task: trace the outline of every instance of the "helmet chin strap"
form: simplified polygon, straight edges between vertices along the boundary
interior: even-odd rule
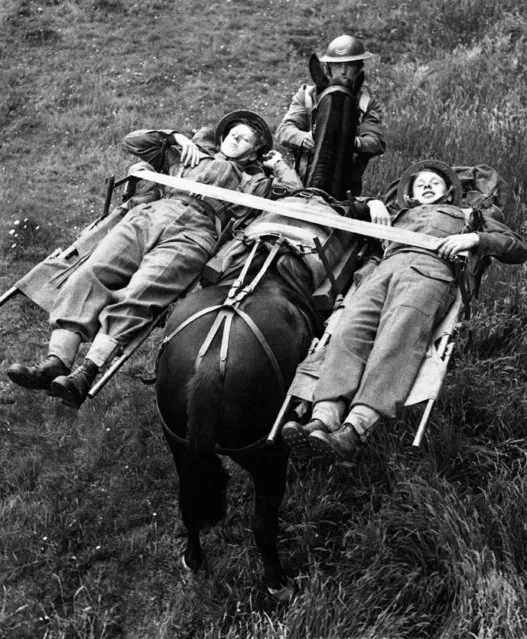
[[[435,204],[448,203],[449,198],[451,202],[451,196],[453,192],[453,186],[450,186],[444,194],[429,204]],[[420,204],[415,198],[411,197],[405,197],[409,206],[414,206]]]
[[[225,157],[231,160],[238,162],[242,162],[249,158],[252,154],[257,154],[258,149],[262,147],[260,146],[247,151],[244,153],[236,157],[229,156],[224,153],[225,152],[221,151]]]

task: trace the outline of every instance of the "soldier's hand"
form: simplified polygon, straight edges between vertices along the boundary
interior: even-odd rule
[[[276,150],[272,150],[265,154],[262,159],[263,161],[263,165],[267,168],[271,170],[275,170],[278,163],[283,160],[282,154]]]
[[[314,149],[315,145],[313,137],[313,133],[310,131],[305,134],[302,144],[302,147],[308,149]]]
[[[181,151],[180,155],[183,165],[189,167],[194,167],[198,164],[200,153],[199,149],[195,143],[184,135],[180,133],[175,133],[173,136],[177,144],[181,147]]]
[[[442,239],[437,248],[440,257],[447,259],[452,259],[461,252],[471,250],[479,245],[479,237],[477,233],[468,233],[464,234],[456,234]]]
[[[367,204],[370,212],[371,220],[374,223],[389,226],[391,226],[391,218],[389,213],[386,207],[382,201],[378,200],[370,200]]]

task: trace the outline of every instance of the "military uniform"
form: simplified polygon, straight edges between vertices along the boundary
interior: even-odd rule
[[[384,139],[384,128],[382,122],[382,110],[379,102],[373,97],[369,88],[363,84],[357,95],[359,119],[357,133],[357,137],[360,141],[354,161],[355,172],[352,181],[352,195],[359,196],[362,189],[362,176],[371,158],[384,153],[386,146]],[[295,150],[300,149],[306,132],[312,130],[314,106],[316,102],[316,87],[303,84],[293,97],[287,112],[276,130],[276,139],[285,146]]]
[[[51,327],[77,333],[83,341],[91,341],[98,331],[112,338],[117,345],[125,344],[154,319],[158,313],[185,292],[199,274],[212,254],[220,226],[240,211],[221,200],[191,196],[175,189],[167,189],[163,199],[134,207],[101,243],[90,257],[65,284],[50,315]],[[157,170],[166,168],[168,173],[200,182],[266,197],[270,194],[274,181],[265,174],[261,165],[254,164],[248,172],[218,152],[211,155],[214,144],[213,130],[202,129],[193,139],[202,149],[197,167],[184,167],[180,164],[178,146],[170,143],[171,131],[136,131],[125,137],[125,149],[146,160]],[[279,163],[276,180],[288,188],[299,188],[298,176],[284,163]],[[63,360],[70,360],[55,347],[49,351]],[[52,339],[52,343],[60,343],[60,339]],[[168,157],[168,166],[162,165]]]
[[[335,332],[332,336],[314,395],[314,402],[344,400],[351,407],[361,405],[371,408],[384,416],[394,418],[406,400],[425,354],[433,328],[445,315],[454,299],[456,286],[452,263],[429,251],[393,243],[388,246],[380,265],[360,285],[356,291],[348,295]],[[404,209],[394,214],[392,222],[394,227],[418,232],[441,238],[461,233],[466,229],[467,223],[463,209],[447,204],[427,204]],[[478,231],[479,245],[475,251],[478,256],[493,256],[506,263],[521,263],[527,259],[527,248],[521,237],[510,230],[501,221],[482,213],[483,227]]]
[[[183,294],[196,279],[211,256],[221,228],[231,216],[245,213],[245,207],[231,207],[221,200],[190,195],[180,190],[167,188],[162,193],[157,185],[140,189],[140,202],[107,235],[64,284],[50,313],[51,334],[47,358],[38,365],[13,364],[6,372],[12,381],[26,388],[47,390],[49,394],[62,398],[64,403],[77,408],[83,403],[97,375],[119,349],[127,344],[154,320],[164,308]],[[256,151],[260,155],[272,149],[272,136],[266,124],[258,115],[248,111],[236,111],[224,116],[214,131],[205,127],[192,139],[199,148],[196,165],[185,167],[180,160],[181,150],[173,131],[140,130],[129,134],[125,140],[125,149],[141,158],[149,168],[204,183],[266,197],[271,194],[275,180],[287,189],[297,189],[302,185],[295,172],[280,158],[273,163],[274,179],[267,176],[260,162],[247,163],[242,156],[249,157]],[[261,146],[231,159],[219,151],[224,136],[237,122],[252,127]],[[92,342],[83,364],[70,374],[81,341]]]

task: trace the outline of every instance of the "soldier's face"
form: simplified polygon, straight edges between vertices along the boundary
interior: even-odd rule
[[[441,198],[447,191],[447,187],[446,183],[442,177],[436,173],[431,171],[420,171],[417,175],[414,181],[412,190],[413,192],[413,199],[422,204],[430,204],[435,202]]]
[[[253,130],[247,125],[240,123],[232,127],[222,141],[220,149],[225,156],[235,159],[250,156],[250,152],[255,150],[257,142],[256,136]]]
[[[341,82],[349,82],[355,80],[360,71],[362,65],[360,61],[356,61],[354,62],[328,63],[329,72],[333,80],[337,80]]]

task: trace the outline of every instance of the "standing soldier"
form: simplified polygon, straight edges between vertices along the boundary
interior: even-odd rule
[[[329,82],[347,87],[357,96],[358,127],[355,142],[354,174],[352,178],[351,195],[359,196],[362,189],[362,176],[370,159],[376,155],[380,155],[385,151],[384,130],[382,123],[382,111],[379,103],[372,95],[369,88],[365,84],[364,61],[372,57],[371,53],[366,50],[360,39],[349,35],[341,35],[330,43],[325,54],[320,59]],[[292,149],[297,159],[297,164],[301,167],[303,162],[298,162],[300,156],[313,154],[316,122],[317,87],[304,84],[295,94],[287,112],[276,130],[276,138],[283,145]],[[304,182],[305,175],[303,170],[299,168],[300,176]]]

